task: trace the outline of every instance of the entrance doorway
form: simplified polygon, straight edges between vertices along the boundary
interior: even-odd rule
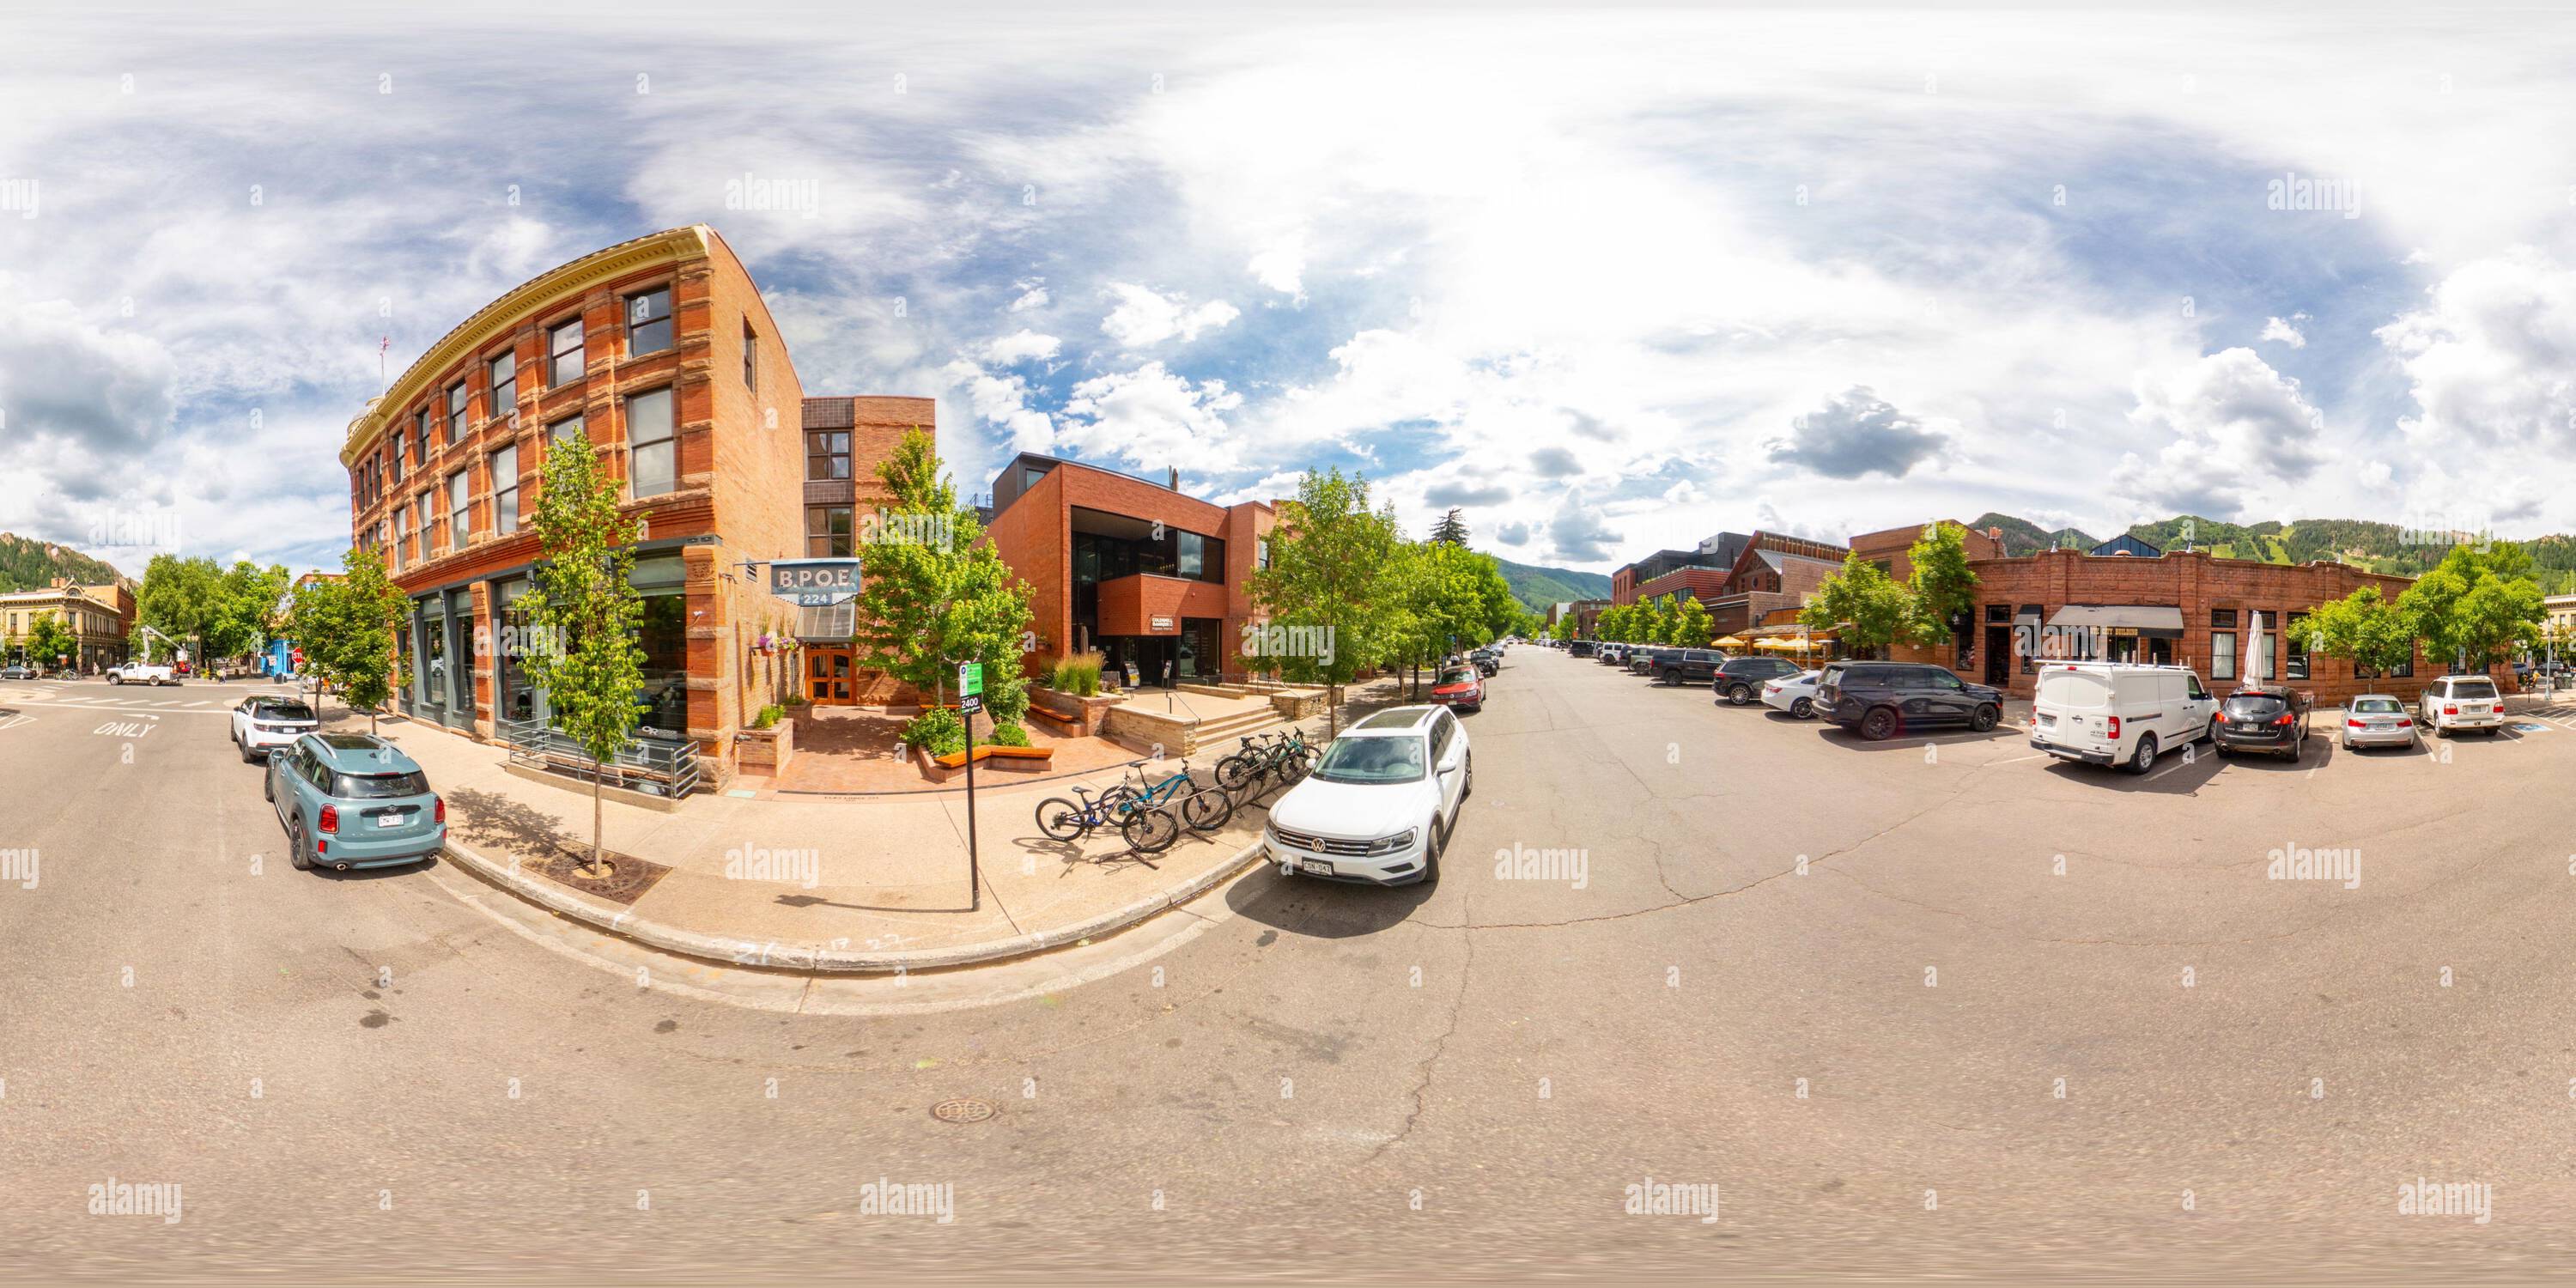
[[[857,701],[853,679],[855,668],[855,651],[848,646],[808,645],[803,651],[806,658],[805,675],[805,695],[814,705],[851,705]]]
[[[2002,687],[2008,683],[2010,676],[2011,631],[2008,625],[1989,625],[1985,629],[1983,680],[1988,686]]]

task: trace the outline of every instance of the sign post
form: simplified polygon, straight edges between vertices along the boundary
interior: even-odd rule
[[[980,909],[980,879],[976,819],[972,717],[982,709],[982,665],[976,661],[959,664],[958,672],[961,722],[964,738],[970,869],[970,912]]]

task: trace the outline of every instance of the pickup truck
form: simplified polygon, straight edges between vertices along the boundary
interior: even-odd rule
[[[110,685],[121,685],[130,683],[177,686],[179,680],[171,665],[142,662],[129,662],[112,668],[106,673]]]

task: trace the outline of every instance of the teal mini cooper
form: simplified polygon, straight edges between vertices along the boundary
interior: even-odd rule
[[[406,864],[431,859],[439,853],[447,830],[445,801],[431,792],[422,769],[400,750],[374,735],[308,734],[269,755],[264,788],[287,832],[291,861],[298,870],[322,865],[341,871]]]

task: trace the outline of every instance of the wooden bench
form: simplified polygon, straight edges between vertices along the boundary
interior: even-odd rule
[[[1044,718],[1057,725],[1069,729],[1078,727],[1081,721],[1078,717],[1066,715],[1041,706],[1032,704],[1028,709],[1028,714]]]
[[[1027,761],[1043,763],[1051,760],[1052,748],[1014,747],[995,744],[982,744],[974,747],[974,757],[979,762],[997,759]],[[935,762],[945,768],[961,768],[965,763],[966,753],[960,752],[934,757]]]

